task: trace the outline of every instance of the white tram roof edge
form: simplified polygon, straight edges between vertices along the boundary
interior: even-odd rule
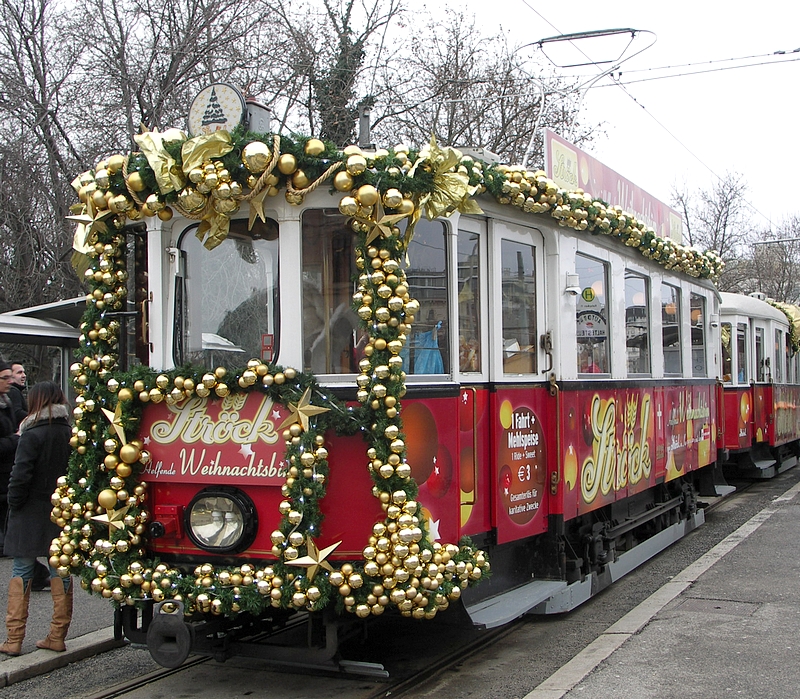
[[[785,325],[789,322],[786,316],[782,311],[768,303],[755,297],[746,295],[727,292],[720,292],[722,301],[719,313],[723,316],[730,316],[734,315],[745,316],[753,318],[773,320]]]

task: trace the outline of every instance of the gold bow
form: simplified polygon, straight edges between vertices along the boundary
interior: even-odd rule
[[[469,177],[464,173],[456,172],[463,157],[462,152],[450,147],[440,148],[432,135],[430,144],[420,152],[418,159],[409,172],[409,176],[413,176],[417,168],[424,168],[433,173],[434,190],[422,198],[419,205],[425,209],[426,216],[431,220],[441,216],[449,216],[458,209],[461,213],[478,214],[483,213],[479,206],[471,199],[479,187],[469,185]]]
[[[221,157],[233,150],[233,146],[230,133],[222,129],[208,134],[203,134],[188,140],[184,142],[181,151],[183,172],[188,173],[193,169],[200,167],[204,161]]]
[[[164,147],[164,142],[175,141],[186,141],[186,136],[177,129],[169,129],[162,133],[156,130],[134,135],[134,139],[141,150],[145,155],[154,174],[161,193],[164,194],[181,189],[184,185],[185,179],[179,169],[175,160]]]

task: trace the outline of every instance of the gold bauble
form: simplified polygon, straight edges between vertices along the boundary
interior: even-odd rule
[[[373,185],[365,184],[360,187],[357,192],[356,197],[363,206],[373,206],[379,199],[379,192]]]
[[[350,175],[357,176],[363,173],[367,167],[367,163],[365,157],[362,155],[355,154],[349,156],[346,163],[346,170]]]
[[[145,188],[145,184],[140,173],[138,171],[130,172],[127,178],[126,183],[129,189],[137,192],[142,192]]]
[[[142,451],[134,443],[129,442],[121,446],[119,452],[119,456],[125,464],[134,464],[138,461]]]
[[[224,383],[218,383],[214,390],[217,396],[224,397],[228,395],[230,391],[229,387]]]
[[[310,180],[306,174],[301,170],[297,170],[294,174],[292,178],[292,182],[293,186],[297,189],[304,189],[309,186]]]
[[[354,183],[352,176],[346,171],[340,171],[334,176],[333,183],[334,187],[337,191],[344,192],[348,192],[352,190]]]
[[[359,155],[363,155],[363,151],[361,149],[359,145],[352,144],[345,147],[343,151],[344,155],[348,156],[356,154]]]
[[[131,467],[126,463],[119,464],[119,462],[116,467],[116,473],[122,478],[127,478],[131,475],[132,471]],[[108,456],[110,457],[106,457],[106,463],[111,456],[111,455]]]
[[[287,175],[294,173],[297,168],[297,164],[295,156],[291,154],[285,153],[278,158],[278,169],[282,174]]]
[[[108,158],[107,165],[107,170],[109,174],[114,174],[121,170],[123,166],[125,161],[125,157],[119,154],[115,154]]]
[[[351,196],[344,196],[339,204],[339,211],[345,216],[354,216],[358,212],[359,206],[355,198]]]
[[[180,192],[179,197],[180,202],[184,209],[191,213],[197,212],[205,206],[207,200],[205,196],[193,188],[187,187]]]
[[[104,489],[98,494],[97,499],[99,505],[106,509],[110,509],[114,508],[117,502],[117,494],[114,490],[108,489]]]
[[[321,140],[314,138],[310,138],[306,143],[304,147],[305,154],[314,157],[320,156],[325,150],[325,144]]]
[[[92,202],[97,209],[103,210],[107,208],[107,200],[104,192],[100,190],[95,190],[91,195]]]
[[[118,397],[119,401],[124,402],[128,402],[133,400],[134,395],[130,388],[121,388],[118,393]]]
[[[170,207],[166,207],[161,210],[157,212],[157,216],[160,220],[165,221],[169,221],[173,216],[173,211]]]
[[[263,172],[269,164],[271,155],[270,148],[264,143],[257,140],[246,145],[242,152],[242,162],[249,171],[256,174]]]
[[[383,194],[383,202],[386,207],[391,208],[398,208],[401,204],[403,200],[402,192],[395,188],[390,188]]]

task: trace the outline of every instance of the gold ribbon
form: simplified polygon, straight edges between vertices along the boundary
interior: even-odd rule
[[[204,161],[221,157],[233,150],[233,146],[230,133],[224,130],[220,130],[209,134],[204,134],[185,141],[181,150],[183,172],[188,173],[193,169],[200,167]]]
[[[161,193],[164,194],[181,189],[184,185],[185,179],[179,169],[175,160],[164,147],[164,142],[175,141],[185,141],[187,136],[177,129],[169,129],[161,134],[156,130],[134,135],[134,139],[141,150],[145,155],[154,174]]]
[[[201,241],[206,249],[211,250],[221,244],[229,234],[230,226],[230,219],[226,214],[222,214],[212,210],[212,212],[203,217],[195,236]]]

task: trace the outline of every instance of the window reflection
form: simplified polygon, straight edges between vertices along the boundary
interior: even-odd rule
[[[449,323],[447,275],[448,275],[446,248],[445,227],[443,222],[420,220],[414,229],[414,235],[408,248],[408,265],[403,261],[410,296],[419,302],[420,308],[405,346],[401,354],[404,360],[404,369],[409,374],[448,374],[451,370],[448,341]]]
[[[231,222],[230,235],[210,253],[190,231],[184,235],[180,243],[184,274],[176,279],[176,363],[190,361],[208,366],[245,363],[249,358],[274,359],[278,345],[278,226],[275,221],[257,222],[250,234],[247,230],[247,221],[237,220]]]
[[[481,344],[480,321],[481,300],[480,293],[480,252],[479,247],[480,239],[478,234],[459,230],[458,237],[458,298],[459,320],[459,371],[464,372],[479,372],[481,368],[481,359],[480,348]]]
[[[692,375],[695,377],[703,377],[707,376],[705,343],[705,334],[706,300],[704,296],[695,293],[691,293],[690,298],[690,319],[692,346]]]
[[[503,372],[508,373],[534,373],[536,369],[536,300],[535,247],[502,239],[501,244],[502,292]]]
[[[353,278],[356,273],[354,250],[356,235],[337,210],[306,210],[302,217],[302,252],[303,258],[302,285],[304,369],[319,374],[356,373],[360,349],[367,340],[366,333],[359,332],[359,320],[352,308]]]
[[[581,292],[576,301],[576,332],[578,369],[579,373],[608,373],[610,369],[608,326],[607,264],[576,254],[576,272],[579,276]]]
[[[625,282],[626,314],[626,334],[627,368],[629,374],[646,374],[650,372],[650,357],[649,334],[650,319],[647,286],[647,279],[640,275],[626,271]]]
[[[680,290],[676,287],[663,283],[661,287],[662,319],[662,343],[664,358],[664,374],[681,375],[682,369],[680,299]]]

